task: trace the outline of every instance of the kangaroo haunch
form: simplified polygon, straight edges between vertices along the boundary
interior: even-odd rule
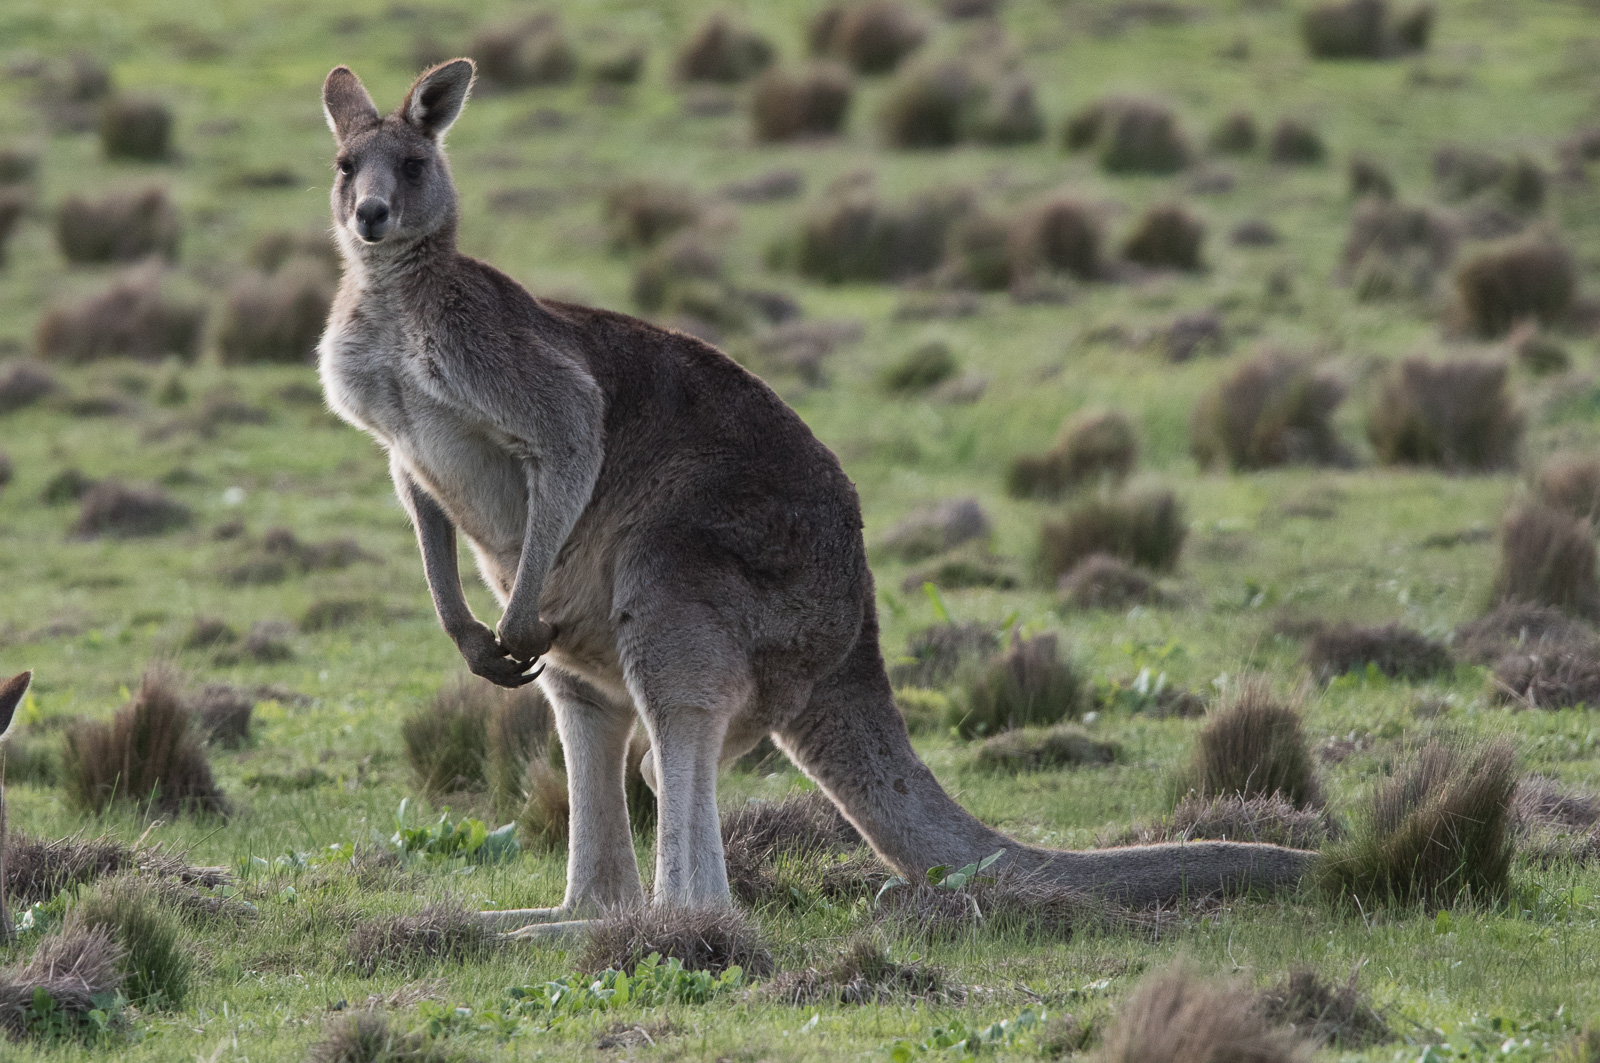
[[[1298,881],[1314,854],[1264,845],[1213,842],[1076,852],[1033,850],[991,830],[956,805],[913,751],[885,673],[857,494],[834,456],[766,385],[705,342],[619,314],[533,297],[506,275],[456,251],[458,203],[441,141],[467,100],[475,67],[461,58],[424,72],[392,115],[382,116],[353,72],[340,66],[327,77],[322,100],[339,149],[331,205],[345,272],[320,349],[320,371],[331,407],[386,448],[396,489],[417,530],[427,578],[441,623],[475,673],[507,687],[538,679],[550,699],[565,752],[572,808],[567,895],[558,909],[495,913],[501,926],[557,921],[644,899],[626,812],[624,766],[635,720],[642,720],[654,746],[645,772],[659,796],[656,903],[730,905],[715,796],[717,762],[742,755],[767,734],[822,788],[888,863],[916,880],[932,865],[962,866],[1006,849],[1001,868],[1137,904]],[[475,620],[463,595],[456,559],[456,533],[466,536],[482,574],[504,608],[496,631]]]

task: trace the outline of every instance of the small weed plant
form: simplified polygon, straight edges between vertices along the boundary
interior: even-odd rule
[[[543,1016],[554,1019],[596,1012],[610,1011],[633,1005],[643,1008],[672,1004],[695,1005],[708,1003],[722,994],[743,987],[745,982],[744,970],[738,966],[729,967],[716,976],[706,970],[687,970],[676,957],[663,961],[659,953],[653,953],[637,964],[632,975],[612,968],[591,979],[577,973],[560,980],[515,987],[509,990],[511,1012],[531,1016]]]

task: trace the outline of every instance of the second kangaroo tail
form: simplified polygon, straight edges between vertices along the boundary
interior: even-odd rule
[[[791,758],[822,788],[884,860],[911,881],[920,881],[927,869],[938,866],[961,867],[1006,849],[999,867],[1051,879],[1064,886],[1140,907],[1215,894],[1292,887],[1307,870],[1316,853],[1262,844],[1212,841],[1075,851],[1046,850],[1026,846],[986,826],[955,802],[916,754],[893,698],[878,646],[877,624],[869,606],[859,642],[838,671],[817,684],[807,708],[775,737]]]

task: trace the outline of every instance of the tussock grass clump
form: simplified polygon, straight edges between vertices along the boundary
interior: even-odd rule
[[[1224,117],[1212,131],[1208,138],[1207,146],[1212,153],[1224,155],[1248,155],[1255,151],[1259,142],[1259,134],[1255,117],[1249,111],[1235,111]]]
[[[1518,783],[1512,802],[1512,824],[1518,834],[1522,835],[1544,828],[1553,828],[1567,831],[1586,830],[1600,823],[1600,795],[1584,790],[1569,790],[1549,778],[1538,775],[1528,775]]]
[[[721,253],[698,231],[692,228],[681,230],[665,240],[645,257],[634,273],[632,297],[640,309],[651,313],[680,309],[683,302],[695,300],[695,295],[724,284],[724,267]]]
[[[864,845],[863,838],[826,795],[818,790],[791,794],[776,802],[750,802],[721,816],[721,832],[725,851],[742,853],[747,860],[768,860],[777,853],[788,852],[799,853],[822,852],[840,855]]]
[[[1326,683],[1346,673],[1364,671],[1370,667],[1391,678],[1411,681],[1426,679],[1448,672],[1454,667],[1449,647],[1397,622],[1375,627],[1340,623],[1322,627],[1311,637],[1301,658],[1319,682]]]
[[[1496,604],[1515,603],[1552,606],[1576,616],[1593,618],[1600,615],[1600,584],[1597,580],[1597,554],[1593,529],[1585,520],[1541,502],[1530,502],[1517,507],[1505,518],[1500,531],[1500,559],[1491,594]]]
[[[0,145],[0,186],[10,186],[24,184],[31,181],[37,173],[39,159],[37,154],[21,147],[10,145]]]
[[[180,233],[178,216],[164,189],[154,186],[139,192],[113,192],[95,201],[70,195],[56,211],[55,229],[58,246],[69,263],[90,264],[133,261],[154,254],[173,261],[177,256]]]
[[[392,1028],[390,1018],[385,1012],[374,1009],[365,1009],[334,1016],[328,1021],[319,1040],[310,1047],[307,1063],[469,1063],[468,1057],[429,1040],[420,1033],[403,1033]]]
[[[1334,0],[1316,4],[1302,13],[1301,33],[1308,52],[1313,58],[1329,60],[1376,60],[1426,50],[1431,35],[1435,8],[1431,3],[1418,3],[1397,15],[1392,15],[1387,0]]]
[[[965,995],[942,968],[914,959],[907,964],[894,961],[883,944],[867,937],[851,943],[823,967],[809,966],[801,972],[783,972],[768,986],[767,995],[778,1002],[790,1006],[806,1006],[822,1004],[851,1005],[877,1005],[909,1000],[943,1003],[959,1002]]]
[[[477,34],[469,48],[480,77],[491,86],[509,90],[565,84],[573,80],[578,68],[578,57],[562,31],[558,19],[550,14],[542,14],[518,23],[487,29]]]
[[[224,568],[220,574],[225,582],[236,585],[267,584],[280,582],[292,575],[305,575],[313,572],[339,570],[361,561],[371,560],[371,556],[352,538],[341,537],[315,542],[304,542],[288,528],[279,527],[267,530],[258,543],[251,545],[239,561]]]
[[[946,685],[967,665],[980,662],[999,650],[1000,638],[992,626],[973,622],[959,623],[948,622],[917,631],[909,638],[905,652],[900,658],[891,662],[890,675],[894,686],[933,689]]]
[[[1560,609],[1550,606],[1531,605],[1524,602],[1509,602],[1493,608],[1483,616],[1460,626],[1456,631],[1455,648],[1463,657],[1481,664],[1491,664],[1510,651],[1542,652],[1570,645],[1597,645],[1597,637],[1593,628]]]
[[[795,252],[795,266],[801,275],[826,283],[904,281],[930,273],[944,261],[948,235],[957,220],[970,211],[970,197],[960,192],[929,192],[902,205],[892,206],[882,203],[869,185],[835,190],[810,209],[803,220]]]
[[[1325,978],[1307,967],[1291,971],[1274,985],[1261,991],[1258,998],[1268,1021],[1289,1028],[1319,1046],[1333,1046],[1345,1051],[1356,1051],[1393,1040],[1395,1035],[1382,1015],[1372,1007],[1365,994],[1357,988],[1355,971],[1343,983]]]
[[[341,629],[363,620],[381,618],[384,612],[381,603],[364,599],[342,598],[319,598],[312,602],[302,614],[298,624],[299,631],[306,633],[316,633]]]
[[[890,88],[878,116],[879,128],[886,145],[903,149],[927,149],[953,146],[964,138],[966,119],[981,91],[972,74],[964,65],[956,62],[919,64],[898,75]]]
[[[28,207],[28,198],[24,193],[5,188],[0,182],[0,266],[6,265],[7,257],[7,246]],[[0,156],[0,167],[4,164],[3,156]]]
[[[528,758],[521,786],[524,801],[516,816],[518,839],[524,847],[537,852],[558,852],[567,848],[570,834],[570,802],[568,781],[564,771],[552,765],[546,757],[536,755]]]
[[[675,70],[677,77],[683,81],[731,84],[745,81],[759,74],[769,66],[775,57],[773,46],[766,38],[735,22],[727,14],[719,12],[712,15],[699,26],[676,57]]]
[[[853,96],[853,90],[848,73],[841,67],[831,64],[816,64],[800,72],[772,70],[763,75],[755,86],[750,99],[750,109],[756,140],[766,142],[780,142],[806,137],[818,137],[838,134],[843,130]]]
[[[1423,297],[1431,293],[1438,275],[1448,268],[1455,256],[1458,239],[1456,227],[1447,217],[1428,208],[1406,205],[1378,196],[1366,196],[1354,211],[1342,253],[1341,270],[1354,286],[1358,298],[1368,301],[1404,297]]]
[[[64,758],[67,795],[83,811],[102,812],[117,800],[128,800],[167,814],[194,812],[227,815],[228,803],[215,781],[194,718],[180,696],[175,674],[155,667],[146,672],[133,699],[108,722],[81,722],[67,731]]]
[[[56,305],[41,316],[35,328],[34,347],[40,359],[81,365],[105,357],[131,357],[153,362],[173,354],[188,362],[197,356],[205,314],[203,306],[176,299],[165,291],[159,269],[140,267],[114,280],[107,288],[76,302]]]
[[[1153,206],[1143,213],[1124,242],[1121,252],[1128,261],[1153,269],[1170,269],[1193,272],[1203,269],[1202,249],[1206,232],[1205,224],[1185,207],[1174,203]]]
[[[1216,796],[1237,795],[1249,798],[1279,795],[1299,809],[1321,809],[1324,804],[1323,791],[1298,711],[1278,701],[1263,681],[1249,681],[1226,705],[1209,713],[1197,736],[1189,765],[1178,773],[1173,784],[1174,805],[1191,791],[1202,799]]]
[[[1308,1063],[1312,1048],[1291,1030],[1271,1024],[1253,993],[1243,985],[1204,980],[1181,962],[1145,978],[1120,1008],[1093,1060],[1097,1063],[1225,1063],[1232,1060],[1254,1063]]]
[[[1244,361],[1200,399],[1191,424],[1191,452],[1203,469],[1223,463],[1235,470],[1251,470],[1286,464],[1348,464],[1350,456],[1331,420],[1346,393],[1342,382],[1330,372],[1316,367],[1309,360],[1270,348]]]
[[[1308,124],[1294,119],[1284,118],[1276,124],[1268,140],[1268,155],[1272,162],[1290,165],[1310,165],[1320,163],[1325,159],[1327,153],[1325,145],[1319,132]]]
[[[978,765],[991,770],[1017,772],[1050,770],[1110,764],[1120,758],[1122,746],[1116,742],[1096,739],[1081,727],[1073,724],[1059,724],[1048,728],[1027,728],[1007,731],[985,740],[979,749],[976,760]]]
[[[1484,249],[1462,264],[1454,279],[1469,326],[1480,337],[1493,338],[1505,335],[1519,322],[1531,318],[1548,325],[1562,320],[1573,303],[1578,283],[1578,266],[1570,250],[1552,238],[1539,236],[1519,238]]]
[[[920,48],[927,35],[926,23],[916,10],[899,0],[865,0],[851,5],[836,4],[824,9],[811,22],[808,32],[810,46],[815,55],[831,55],[847,63],[863,76],[890,73],[908,56]]]
[[[920,561],[970,542],[986,542],[992,534],[992,523],[988,515],[974,497],[950,499],[919,507],[888,531],[875,545],[878,552],[908,561]]]
[[[1377,161],[1362,155],[1355,155],[1349,160],[1347,172],[1351,198],[1359,200],[1370,197],[1381,202],[1389,202],[1395,198],[1396,188],[1393,178]]]
[[[967,118],[967,136],[977,142],[999,146],[1009,146],[1034,143],[1042,139],[1045,133],[1045,121],[1038,105],[1036,89],[1032,81],[1020,76],[1013,76],[982,86],[979,96]]]
[[[346,948],[358,972],[369,977],[381,969],[399,969],[415,972],[428,965],[441,962],[462,962],[481,955],[491,946],[491,935],[471,911],[457,903],[443,901],[430,904],[413,915],[383,915],[359,921],[347,939]]]
[[[1010,248],[1011,230],[1005,221],[981,210],[975,210],[957,222],[949,238],[946,268],[951,285],[985,291],[1001,291],[1011,286],[1015,278]]]
[[[612,246],[624,250],[647,249],[700,219],[702,209],[697,197],[687,188],[649,180],[639,180],[620,185],[607,194],[603,209],[603,218]]]
[[[722,816],[721,829],[731,893],[738,902],[751,906],[792,905],[798,895],[819,894],[833,900],[849,900],[871,895],[890,874],[867,850],[863,839],[826,796],[817,791],[790,795],[777,802],[751,802]]]
[[[251,738],[251,726],[256,697],[249,692],[225,683],[209,683],[189,699],[190,708],[196,715],[199,728],[208,742],[229,749],[239,748],[248,744]]]
[[[1067,603],[1078,609],[1121,609],[1140,604],[1162,604],[1167,598],[1149,576],[1119,559],[1105,554],[1092,554],[1059,578],[1058,587]]]
[[[947,721],[965,740],[1029,726],[1050,726],[1081,715],[1087,706],[1089,690],[1086,680],[1072,664],[1062,659],[1055,634],[1043,634],[1027,639],[1015,637],[1008,652],[988,663],[969,680],[961,698],[953,700]]]
[[[429,704],[404,718],[401,731],[409,762],[423,791],[433,797],[459,791],[482,791],[488,787],[491,774],[497,774],[504,789],[518,784],[524,763],[537,747],[545,744],[553,730],[553,715],[541,692],[532,686],[506,692],[476,677],[460,676],[441,687]],[[509,758],[506,763],[495,763],[501,757]],[[491,734],[496,741],[491,751]]]
[[[1477,147],[1459,144],[1447,144],[1436,150],[1432,160],[1432,172],[1435,186],[1441,199],[1454,202],[1464,200],[1495,188],[1505,180],[1509,169],[1507,161],[1494,153]]]
[[[1535,652],[1512,652],[1495,661],[1493,676],[1499,700],[1517,702],[1526,707],[1552,710],[1580,706],[1600,707],[1600,653],[1591,641],[1552,646]]]
[[[1505,895],[1513,847],[1509,828],[1511,803],[1517,782],[1514,753],[1508,741],[1500,740],[1476,747],[1433,741],[1415,752],[1376,788],[1367,814],[1346,841],[1326,853],[1313,872],[1323,892],[1336,901],[1354,897],[1368,910],[1381,903],[1444,909],[1461,901],[1490,902]]]
[[[1066,274],[1083,281],[1093,280],[1101,275],[1103,268],[1101,257],[1102,238],[1098,220],[1088,205],[1068,195],[1054,195],[1026,210],[1014,223],[1010,237],[1010,253],[1013,275],[1020,277],[1039,272]]]
[[[229,290],[218,327],[217,344],[225,362],[232,364],[267,363],[304,364],[314,359],[317,344],[326,324],[337,282],[335,275],[322,261],[306,257],[295,257],[270,274],[252,274],[241,279]]]
[[[1189,530],[1183,507],[1172,490],[1154,490],[1087,499],[1071,507],[1062,521],[1046,522],[1041,529],[1040,568],[1052,585],[1087,558],[1096,554],[1106,554],[1155,571],[1168,571],[1175,567]]]
[[[1069,152],[1097,147],[1101,167],[1110,173],[1167,175],[1184,168],[1192,160],[1191,148],[1174,112],[1162,102],[1139,98],[1107,98],[1091,104],[1070,116],[1063,130],[1062,141]]]
[[[1125,414],[1114,410],[1092,409],[1080,412],[1064,424],[1052,449],[1044,454],[1021,456],[1014,460],[1007,473],[1006,488],[1013,497],[1056,500],[1071,491],[1087,485],[1100,484],[1120,485],[1132,472],[1138,457],[1138,441],[1133,424]]]
[[[99,133],[102,149],[109,158],[124,158],[142,161],[162,161],[171,155],[172,111],[164,101],[151,97],[118,95],[108,100],[102,105],[99,122]]]
[[[1194,840],[1224,840],[1278,845],[1297,849],[1318,850],[1329,840],[1329,819],[1319,810],[1298,808],[1281,794],[1249,797],[1235,793],[1205,797],[1190,792],[1181,799],[1170,815],[1150,825],[1132,828],[1101,843],[1108,846],[1145,845]]]
[[[123,984],[123,950],[103,927],[92,930],[72,927],[43,938],[26,964],[0,971],[0,1026],[15,1039],[28,1035],[28,1017],[39,989],[48,994],[56,1009],[75,1021],[87,1021],[89,1012],[101,1006],[103,995],[115,993]]]
[[[900,360],[886,368],[880,376],[880,386],[891,395],[903,395],[924,393],[954,376],[959,370],[959,365],[948,344],[940,340],[933,340],[919,345],[906,353]]]
[[[103,537],[132,538],[162,535],[191,526],[193,515],[188,507],[154,487],[133,487],[108,479],[89,487],[81,498],[79,515],[72,529],[73,538],[84,539]]]
[[[1022,585],[1023,579],[1014,566],[1005,559],[994,554],[984,545],[973,544],[957,548],[930,560],[907,574],[901,584],[902,590],[909,594],[915,593],[928,583],[942,589],[957,589],[977,587],[990,587],[1000,589],[1014,589]]]
[[[1506,346],[1519,364],[1532,375],[1539,376],[1566,372],[1571,368],[1572,359],[1565,345],[1537,327],[1535,322],[1530,321],[1518,326],[1508,335]]]
[[[4,875],[6,898],[25,907],[37,902],[47,902],[59,892],[124,870],[149,879],[163,879],[184,887],[213,888],[230,880],[226,868],[191,867],[182,857],[158,847],[137,850],[106,836],[87,840],[80,836],[47,840],[14,831],[6,840]]]
[[[49,369],[37,363],[26,361],[15,361],[8,364],[0,378],[0,415],[8,414],[29,406],[55,391],[59,386],[57,379]]]
[[[139,878],[125,874],[103,882],[77,904],[70,916],[73,924],[91,931],[104,929],[123,950],[124,987],[130,1000],[141,1005],[165,1008],[180,1008],[186,999],[194,971],[189,947],[182,939],[179,921],[162,896]]]
[[[748,975],[761,978],[773,972],[775,963],[757,928],[738,910],[727,908],[683,908],[654,905],[609,911],[596,920],[577,959],[577,969],[587,975],[597,975],[607,970],[632,972],[639,962],[656,953],[664,960],[676,958],[687,970],[705,970],[715,975],[737,965]]]
[[[1491,471],[1516,466],[1526,420],[1509,393],[1507,365],[1497,360],[1457,359],[1436,362],[1413,356],[1390,368],[1367,415],[1367,434],[1381,464],[1432,465],[1455,471]]]

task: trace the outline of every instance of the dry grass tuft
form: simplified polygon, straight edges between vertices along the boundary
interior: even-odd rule
[[[1237,795],[1248,798],[1278,795],[1299,809],[1321,809],[1324,804],[1323,791],[1298,711],[1279,702],[1263,680],[1247,681],[1225,706],[1209,712],[1196,740],[1189,765],[1178,773],[1172,786],[1174,805],[1190,792],[1202,798]]]
[[[1470,327],[1479,337],[1492,338],[1506,335],[1519,322],[1531,318],[1547,325],[1562,321],[1570,308],[1577,292],[1579,269],[1573,254],[1564,245],[1546,236],[1515,239],[1484,249],[1462,264],[1454,280]]]
[[[429,705],[405,717],[400,732],[419,787],[433,798],[457,791],[484,791],[495,775],[499,790],[509,792],[520,785],[525,764],[550,741],[553,731],[553,715],[542,693],[534,685],[507,692],[479,678],[462,675],[442,686]],[[491,751],[491,734],[496,741]]]
[[[213,888],[230,880],[226,869],[191,866],[180,857],[161,848],[133,849],[107,836],[85,840],[77,836],[47,841],[16,831],[7,837],[4,875],[5,893],[10,902],[24,907],[50,900],[60,892],[118,872],[136,873],[148,879],[165,880],[186,888]]]
[[[1356,155],[1349,160],[1348,175],[1350,194],[1353,199],[1360,200],[1370,197],[1380,202],[1390,202],[1395,198],[1396,188],[1393,177],[1376,161],[1366,156]]]
[[[1357,987],[1355,971],[1343,984],[1325,979],[1313,970],[1302,968],[1291,971],[1275,985],[1259,993],[1259,1000],[1268,1021],[1276,1025],[1286,1026],[1319,1046],[1333,1046],[1345,1051],[1357,1051],[1393,1040],[1394,1034],[1381,1014],[1376,1011]]]
[[[225,683],[209,683],[189,699],[190,708],[196,715],[199,728],[207,742],[229,749],[237,749],[249,743],[251,736],[251,724],[256,697],[249,692]]]
[[[960,368],[949,345],[941,340],[930,340],[910,350],[896,362],[886,367],[879,377],[880,386],[891,395],[921,394],[928,391],[956,375]]]
[[[775,50],[766,38],[734,22],[728,15],[719,12],[711,16],[701,24],[678,54],[675,67],[677,78],[687,82],[739,83],[760,74],[774,60]]]
[[[1428,679],[1452,671],[1454,662],[1448,647],[1398,623],[1375,626],[1362,626],[1341,623],[1322,627],[1310,638],[1301,659],[1318,681],[1325,684],[1345,673],[1364,672],[1371,666],[1389,678],[1411,681]]]
[[[1316,810],[1299,808],[1279,794],[1248,797],[1236,793],[1203,797],[1192,793],[1184,796],[1170,815],[1150,825],[1133,828],[1100,841],[1101,846],[1145,845],[1194,840],[1226,840],[1278,845],[1297,849],[1318,850],[1326,844],[1330,835],[1330,825],[1325,813]]]
[[[491,946],[491,936],[472,912],[457,903],[444,901],[431,904],[412,915],[386,915],[360,920],[348,937],[346,948],[358,972],[369,977],[380,970],[400,969],[414,974],[427,965],[438,962],[462,962],[483,955]]]
[[[14,1038],[26,1035],[28,1013],[40,988],[48,993],[56,1009],[75,1019],[87,1019],[88,1012],[100,1006],[96,998],[115,992],[121,987],[123,950],[104,929],[69,928],[60,933],[43,938],[26,964],[0,972],[0,1026]]]
[[[217,344],[225,362],[232,364],[266,363],[305,364],[314,359],[316,347],[325,326],[337,283],[336,275],[323,261],[299,255],[283,264],[275,272],[251,274],[234,284],[227,296],[218,327]]]
[[[7,247],[11,238],[29,206],[29,198],[25,192],[5,187],[4,183],[0,181],[0,268],[8,262]],[[5,156],[0,152],[0,169],[5,166]]]
[[[1259,135],[1256,120],[1250,112],[1241,110],[1230,113],[1212,130],[1207,142],[1208,149],[1215,154],[1230,155],[1251,155],[1258,147]]]
[[[1316,367],[1308,360],[1270,348],[1244,361],[1202,397],[1196,407],[1191,426],[1191,452],[1203,469],[1224,463],[1233,470],[1251,470],[1286,464],[1349,464],[1351,457],[1331,420],[1345,396],[1344,384],[1331,372]]]
[[[136,695],[107,722],[81,722],[67,732],[64,761],[68,797],[83,811],[102,812],[117,800],[129,800],[167,814],[194,812],[227,815],[229,804],[216,784],[193,717],[179,695],[175,674],[155,667],[146,672]]]
[[[192,510],[154,487],[133,487],[108,479],[92,486],[82,495],[79,514],[71,534],[81,540],[101,537],[130,538],[162,535],[188,527],[192,522]]]
[[[307,1058],[308,1063],[466,1063],[466,1057],[430,1041],[419,1033],[402,1033],[391,1028],[389,1015],[380,1010],[370,1008],[332,1017],[325,1026],[320,1039],[311,1046]]]
[[[0,374],[0,415],[9,414],[33,404],[58,389],[59,383],[53,373],[43,365],[27,361],[15,361],[6,365],[4,374]]]
[[[1166,175],[1182,169],[1192,160],[1191,148],[1174,112],[1161,102],[1138,98],[1109,98],[1090,105],[1069,118],[1063,133],[1063,141],[1069,152],[1097,146],[1100,164],[1107,172],[1120,175],[1141,174]]]
[[[1144,979],[1123,1004],[1093,1059],[1100,1063],[1304,1063],[1311,1058],[1312,1046],[1290,1030],[1272,1025],[1254,994],[1243,985],[1204,980],[1181,962]]]
[[[90,264],[134,261],[154,254],[173,261],[177,256],[180,231],[178,216],[164,189],[152,187],[139,192],[112,192],[97,200],[90,200],[74,195],[63,201],[56,213],[55,227],[58,246],[69,263]]]
[[[883,535],[875,544],[876,551],[885,555],[912,562],[920,561],[971,542],[986,543],[992,534],[992,523],[988,515],[975,498],[955,498],[918,507]]]
[[[607,194],[603,211],[603,220],[607,227],[611,244],[620,249],[647,249],[698,220],[703,210],[695,194],[687,188],[648,180],[639,180],[618,186]]]
[[[979,96],[967,117],[966,136],[978,142],[998,146],[1010,146],[1035,143],[1045,135],[1045,122],[1037,101],[1037,91],[1032,81],[1020,76],[1012,76],[980,86]]]
[[[1014,497],[1056,500],[1071,491],[1087,485],[1121,485],[1133,471],[1138,455],[1138,441],[1133,424],[1125,414],[1114,410],[1091,409],[1079,412],[1063,426],[1052,449],[1044,454],[1021,456],[1013,462],[1007,473],[1006,491]]]
[[[1102,273],[1100,225],[1091,208],[1079,200],[1066,195],[1054,195],[1036,204],[1021,215],[1012,226],[1009,249],[1014,278],[1041,272],[1066,274],[1083,281],[1095,280]]]
[[[851,900],[872,894],[890,873],[872,857],[860,835],[822,792],[790,794],[779,802],[750,802],[722,816],[721,829],[731,893],[738,902],[751,906],[792,903],[797,895],[817,892],[833,900]]]
[[[578,57],[562,31],[558,19],[550,14],[540,14],[517,23],[487,29],[477,34],[469,48],[480,77],[491,86],[508,90],[567,84],[573,80],[578,68]]]
[[[1324,161],[1327,151],[1320,133],[1312,127],[1297,120],[1284,118],[1275,126],[1268,141],[1268,155],[1272,162],[1290,165],[1313,165]]]
[[[947,721],[964,739],[996,735],[1016,728],[1053,725],[1081,715],[1088,703],[1088,685],[1073,664],[1062,660],[1055,634],[1043,634],[1027,639],[1015,636],[1008,652],[988,662],[968,680],[962,697],[952,703]]]
[[[952,981],[943,969],[916,959],[904,964],[894,961],[883,944],[868,938],[861,938],[849,944],[823,967],[810,966],[801,972],[783,972],[767,987],[766,996],[785,1006],[844,1005],[879,1005],[911,1000],[943,1004],[958,1003],[964,998],[964,991]]]
[[[676,958],[688,970],[705,970],[718,975],[731,966],[739,966],[748,976],[763,977],[774,971],[774,961],[758,930],[738,910],[730,908],[679,908],[654,905],[609,911],[595,921],[577,960],[577,970],[592,976],[607,970],[633,971],[639,962],[656,953],[664,960]]]
[[[34,332],[34,347],[41,359],[81,365],[104,357],[130,357],[152,362],[174,354],[188,362],[198,354],[205,313],[204,307],[174,298],[163,290],[163,274],[157,267],[139,267],[119,277],[101,291],[76,302],[55,305],[40,317]]]
[[[945,260],[947,237],[956,222],[970,210],[970,197],[961,191],[925,193],[900,206],[883,204],[869,184],[835,189],[808,210],[802,222],[795,254],[795,266],[802,275],[825,283],[903,281],[929,274]]]
[[[1390,368],[1367,415],[1367,434],[1381,463],[1431,465],[1455,471],[1491,471],[1516,466],[1526,420],[1509,393],[1506,364],[1502,361],[1463,359],[1436,362],[1413,356]]]
[[[985,740],[978,750],[976,764],[987,769],[1013,772],[1050,770],[1110,764],[1120,758],[1121,743],[1096,739],[1081,727],[1073,724],[1059,724],[1048,728],[1027,728],[1007,731]]]
[[[99,122],[99,134],[102,148],[108,158],[124,158],[142,161],[162,161],[171,155],[172,110],[162,101],[151,97],[115,96],[102,105]]]
[[[1053,584],[1094,554],[1106,554],[1155,571],[1170,571],[1177,563],[1188,529],[1183,507],[1171,490],[1128,493],[1087,499],[1075,505],[1060,522],[1046,522],[1041,529],[1040,566],[1049,583]]]
[[[891,662],[890,674],[893,685],[930,689],[941,687],[955,678],[964,666],[981,662],[996,652],[1000,646],[999,637],[993,627],[973,622],[940,624],[916,632],[909,639],[905,652],[900,659]]]
[[[122,949],[127,997],[136,1004],[169,1009],[183,1006],[194,974],[189,946],[182,940],[179,922],[168,899],[137,875],[124,874],[100,883],[70,911],[71,926],[106,931]]]
[[[1493,677],[1499,699],[1503,701],[1513,700],[1526,707],[1552,710],[1580,706],[1600,707],[1600,652],[1591,639],[1577,643],[1560,644],[1532,652],[1520,651],[1509,653],[1494,663]]]
[[[810,46],[814,54],[831,55],[847,63],[862,75],[877,75],[891,72],[908,56],[921,46],[927,35],[927,26],[917,10],[899,0],[864,0],[851,5],[833,5],[820,12],[811,22],[808,33]]]
[[[1315,4],[1303,13],[1301,21],[1302,38],[1312,58],[1328,60],[1377,60],[1426,50],[1431,35],[1434,15],[1433,4],[1425,2],[1416,4],[1397,16],[1392,15],[1386,0],[1332,0]]]
[[[537,852],[561,852],[568,847],[570,832],[570,803],[568,781],[564,772],[550,764],[546,757],[536,755],[528,758],[522,783],[523,804],[517,813],[518,839],[524,847]]]
[[[1067,603],[1078,609],[1124,609],[1134,605],[1154,605],[1166,602],[1167,597],[1150,577],[1117,558],[1106,554],[1092,554],[1059,578],[1058,587]]]
[[[878,116],[879,129],[887,146],[903,149],[924,149],[950,147],[961,141],[966,133],[966,119],[983,91],[969,69],[958,62],[920,63],[899,74],[889,89]]]
[[[848,73],[841,67],[831,64],[816,64],[800,72],[772,70],[763,75],[754,87],[749,104],[756,140],[764,142],[781,142],[804,138],[837,135],[843,130],[853,96],[853,90]]]
[[[1577,616],[1591,618],[1600,616],[1600,584],[1597,580],[1597,554],[1593,530],[1587,521],[1541,502],[1528,502],[1514,509],[1505,519],[1500,530],[1500,559],[1492,591],[1493,600],[1496,605],[1510,603],[1552,606]]]
[[[288,528],[276,527],[265,532],[259,542],[249,546],[241,559],[223,569],[220,574],[224,582],[235,585],[270,584],[280,582],[292,575],[306,575],[314,572],[340,570],[355,563],[373,559],[354,539],[343,537],[315,542],[304,542]]]
[[[1203,268],[1202,250],[1206,229],[1204,223],[1180,204],[1155,205],[1144,212],[1123,244],[1123,255],[1129,261],[1148,268],[1198,271]]]
[[[1454,260],[1458,238],[1455,225],[1445,216],[1425,207],[1408,206],[1380,196],[1368,196],[1356,207],[1342,252],[1341,271],[1355,287],[1357,297],[1365,301],[1401,297],[1425,297],[1433,291],[1436,279]]]
[[[1518,778],[1512,746],[1503,739],[1472,747],[1433,740],[1406,759],[1375,791],[1368,814],[1347,840],[1326,854],[1313,873],[1322,890],[1334,900],[1353,897],[1369,910],[1376,904],[1420,905],[1428,909],[1450,907],[1459,901],[1490,902],[1505,896],[1513,847],[1511,835],[1511,804]]]

